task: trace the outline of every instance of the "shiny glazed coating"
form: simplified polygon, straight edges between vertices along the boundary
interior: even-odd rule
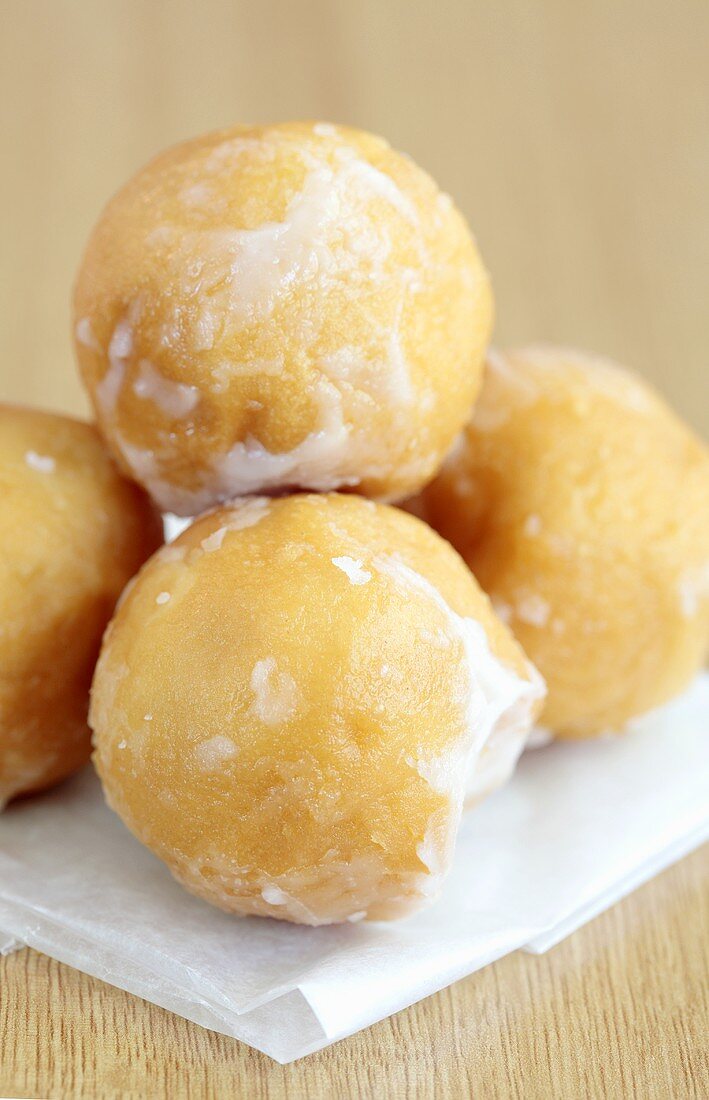
[[[435,896],[450,862],[463,799],[504,781],[521,749],[543,692],[541,682],[456,553],[429,528],[404,512],[352,496],[332,494],[243,499],[201,518],[145,565],[107,632],[91,695],[96,763],[110,803],[134,833],[162,858],[185,888],[226,910],[312,924],[399,917]]]
[[[435,481],[410,505],[455,545],[546,680],[549,694],[541,721],[561,737],[582,737],[621,729],[628,721],[678,694],[702,664],[709,636],[709,461],[706,450],[651,388],[631,373],[600,359],[567,350],[541,347],[490,355],[480,399],[468,429]]]
[[[90,755],[90,736],[87,724],[88,692],[102,634],[124,584],[162,540],[162,525],[143,492],[118,474],[93,426],[64,417],[0,404],[0,807],[14,796],[48,787],[83,765]]]
[[[322,490],[349,487],[374,498],[392,500],[417,490],[433,475],[468,414],[480,383],[483,354],[492,325],[492,298],[488,278],[466,224],[447,196],[412,161],[369,133],[320,123],[293,123],[260,127],[240,127],[191,140],[165,152],[140,171],[108,204],[89,241],[74,292],[74,330],[79,364],[103,432],[124,470],[147,488],[163,509],[190,516],[234,496],[296,488]]]

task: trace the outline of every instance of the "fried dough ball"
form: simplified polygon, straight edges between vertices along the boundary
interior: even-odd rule
[[[471,423],[439,475],[412,507],[455,545],[548,683],[548,696],[541,722],[561,737],[578,738],[621,729],[632,719],[678,694],[701,666],[709,637],[709,458],[704,447],[651,388],[631,373],[604,360],[562,349],[536,347],[490,356],[481,396]]]
[[[82,766],[90,756],[90,734],[87,724],[89,688],[102,634],[124,585],[161,541],[162,524],[142,491],[119,475],[93,426],[64,417],[0,404],[0,712],[0,808],[12,797],[49,787]]]
[[[456,553],[429,528],[404,512],[353,496],[332,494],[243,499],[201,518],[146,564],[107,632],[92,691],[95,761],[110,803],[132,831],[163,860],[185,888],[226,910],[312,924],[399,917],[435,896],[451,859],[463,797],[501,783],[515,764],[543,692],[541,682]]]
[[[492,321],[492,298],[487,274],[462,216],[425,173],[380,138],[356,130],[319,123],[292,123],[259,127],[241,127],[200,137],[164,152],[140,171],[109,203],[92,234],[78,277],[73,305],[77,358],[102,430],[124,471],[146,487],[163,510],[189,516],[236,496],[298,488],[321,490],[350,487],[377,499],[393,500],[415,491],[433,475],[467,417],[480,384],[482,360]]]

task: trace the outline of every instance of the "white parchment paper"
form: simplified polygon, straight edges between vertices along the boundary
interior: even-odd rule
[[[310,929],[262,919],[229,917],[182,891],[159,861],[144,849],[104,805],[99,785],[90,769],[48,795],[12,805],[0,818],[0,951],[21,942],[227,1035],[238,1037],[283,1063],[308,1054],[394,1012],[519,947],[543,951],[709,836],[709,677],[701,677],[683,697],[640,722],[636,730],[622,738],[552,745],[525,754],[511,783],[463,820],[453,869],[438,903],[404,922]]]

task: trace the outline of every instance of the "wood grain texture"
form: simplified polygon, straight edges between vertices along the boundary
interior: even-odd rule
[[[87,409],[72,362],[68,325],[69,290],[86,236],[105,200],[140,164],[164,146],[187,136],[236,122],[322,116],[379,131],[418,160],[456,197],[478,237],[497,291],[497,343],[554,340],[609,354],[645,372],[699,429],[709,430],[709,403],[706,399],[706,296],[709,267],[709,4],[702,0],[595,0],[591,5],[558,0],[303,0],[23,0],[0,0],[0,225],[0,396],[76,412]]]
[[[215,1097],[284,1099],[430,1100],[445,1097],[534,1100],[637,1097],[646,1100],[704,1100],[709,1094],[706,1038],[708,1025],[709,852],[691,855],[540,958],[517,953],[397,1015],[315,1055],[283,1068],[237,1041],[224,1038],[27,949],[0,961],[0,1095],[68,1100],[200,1100]]]

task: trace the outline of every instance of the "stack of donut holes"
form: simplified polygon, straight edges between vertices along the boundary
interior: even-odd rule
[[[618,732],[683,689],[703,664],[709,638],[709,455],[690,431],[640,378],[604,360],[551,346],[488,353],[493,317],[491,285],[474,240],[456,206],[415,163],[369,133],[323,123],[292,123],[217,131],[155,157],[109,202],[91,236],[75,283],[73,324],[78,361],[97,426],[24,409],[0,406],[0,801],[45,789],[83,765],[92,750],[109,804],[187,889],[225,910],[314,925],[405,916],[435,898],[451,862],[461,811],[507,781],[532,731],[558,740]],[[191,518],[177,538],[163,546],[161,512]]]

